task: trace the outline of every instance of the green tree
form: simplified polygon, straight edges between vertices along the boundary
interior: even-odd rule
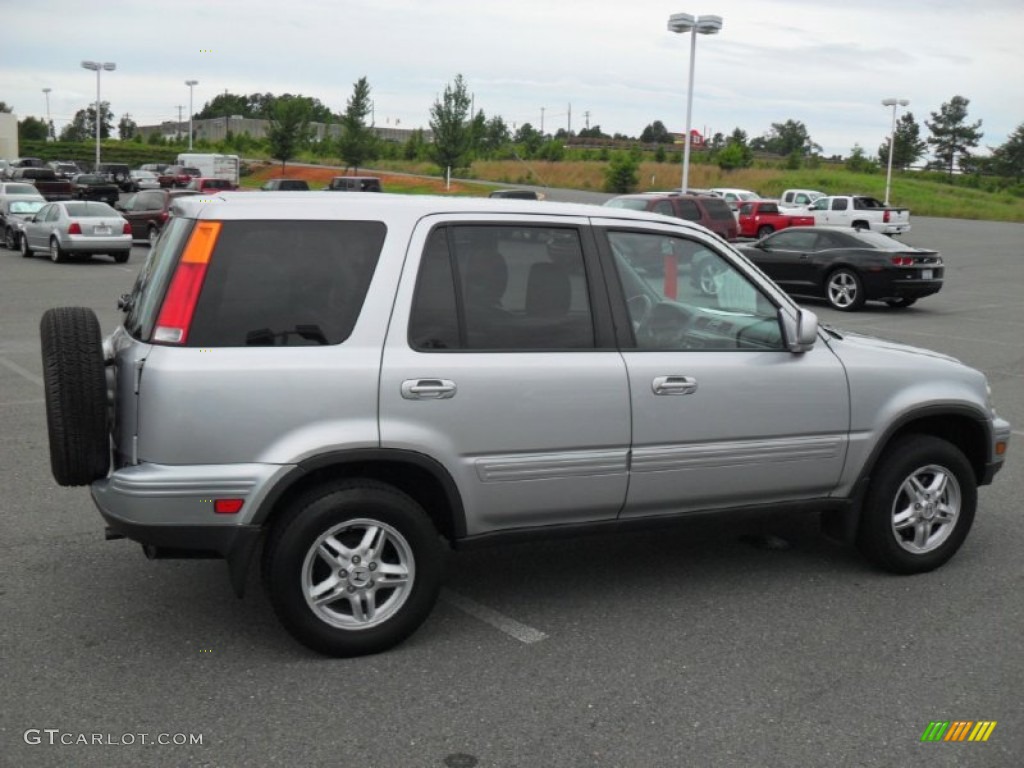
[[[924,154],[927,148],[927,143],[920,138],[920,127],[910,112],[906,112],[897,120],[893,148],[893,168],[904,170],[919,160]],[[889,141],[881,143],[878,152],[878,157],[880,165],[887,165],[889,156]]]
[[[283,173],[287,161],[293,158],[308,141],[310,137],[308,106],[306,102],[296,99],[282,99],[276,101],[273,108],[267,138],[270,148],[270,154],[273,159],[281,160]]]
[[[425,156],[426,150],[426,143],[422,129],[414,129],[410,135],[408,140],[405,142],[402,153],[403,158],[407,160],[414,160],[421,159]]]
[[[611,158],[605,170],[605,191],[623,194],[631,192],[635,189],[638,183],[638,161],[627,152],[616,152]]]
[[[128,114],[124,114],[118,124],[118,129],[120,140],[130,140],[136,133],[138,129],[137,125]]]
[[[4,102],[0,101],[0,113],[13,113],[13,106],[8,105]]]
[[[1008,139],[1004,144],[993,150],[992,165],[994,172],[1001,176],[1014,179],[1019,184],[1024,176],[1024,122],[1008,137]]]
[[[487,122],[484,143],[485,151],[493,153],[511,142],[511,133],[505,121],[499,116],[494,116]]]
[[[527,157],[533,157],[539,150],[544,141],[542,134],[528,122],[521,124],[515,135],[514,141],[522,146]]]
[[[720,169],[727,171],[748,167],[752,164],[752,153],[750,149],[738,143],[728,142],[726,147],[718,152],[715,159]]]
[[[60,141],[85,141],[96,137],[96,110],[94,104],[85,109],[77,111],[72,121],[65,126],[60,135]],[[109,102],[104,101],[100,103],[101,113],[101,120],[100,127],[101,139],[106,139],[110,137],[113,128],[112,117]]]
[[[366,124],[366,120],[373,110],[370,95],[371,89],[365,76],[354,83],[352,96],[347,102],[346,110],[341,118],[341,134],[338,141],[339,154],[347,166],[357,169],[366,162],[375,159],[379,156],[379,140],[372,127]]]
[[[603,139],[611,138],[607,134],[603,133],[599,125],[596,125],[591,128],[586,128],[579,131],[578,136],[580,138]]]
[[[805,125],[800,121],[790,119],[782,123],[773,123],[769,132],[751,142],[752,149],[758,149],[782,156],[787,156],[797,151],[802,155],[810,154],[816,150],[820,151],[820,147],[812,141]]]
[[[640,136],[640,141],[646,143],[672,143],[673,139],[664,124],[660,121],[656,121],[646,126]]]
[[[942,104],[938,113],[931,112],[932,121],[924,121],[932,135],[926,141],[932,147],[937,166],[945,169],[951,177],[957,164],[964,165],[971,155],[970,150],[978,146],[983,133],[979,130],[982,124],[981,120],[971,124],[966,123],[969,100],[957,94],[950,102]]]
[[[471,127],[468,117],[471,101],[462,74],[457,74],[453,83],[447,85],[441,99],[435,102],[431,108],[430,126],[433,136],[432,154],[435,161],[443,171],[448,168],[462,168],[468,165],[472,136]]]
[[[877,166],[872,160],[868,158],[864,150],[859,144],[855,144],[844,164],[845,168],[851,172],[862,173],[872,173],[877,170]]]
[[[44,120],[29,116],[18,122],[17,128],[19,141],[32,140],[46,141],[48,133],[48,128]]]

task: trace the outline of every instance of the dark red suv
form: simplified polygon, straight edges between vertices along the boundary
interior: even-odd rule
[[[196,168],[181,166],[169,166],[157,177],[162,188],[180,187],[179,188],[187,186],[193,178],[201,176],[200,170]]]
[[[606,201],[604,205],[611,207],[653,212],[696,222],[728,241],[735,241],[738,236],[738,227],[736,217],[725,201],[717,197],[697,195],[683,195],[676,193],[640,193],[619,196]]]
[[[175,198],[199,194],[198,192],[187,190],[154,189],[141,191],[131,196],[122,203],[114,204],[116,208],[131,225],[133,240],[145,240],[152,243],[162,229],[169,216],[169,209]]]

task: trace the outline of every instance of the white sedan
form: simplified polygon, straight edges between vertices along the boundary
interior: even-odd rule
[[[109,254],[118,264],[128,261],[132,244],[131,228],[129,222],[110,206],[105,203],[94,201],[61,201],[50,203],[25,222],[20,243],[22,256],[31,257],[36,250],[47,250],[52,261],[59,263],[66,261],[70,255],[89,257],[95,254]]]
[[[142,170],[131,170],[130,177],[134,191],[153,189],[160,189],[160,184],[158,176],[153,172]]]

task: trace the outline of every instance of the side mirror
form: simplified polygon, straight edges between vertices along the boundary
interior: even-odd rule
[[[798,309],[795,319],[783,308],[779,308],[779,315],[780,326],[783,330],[784,338],[787,349],[794,354],[800,354],[810,350],[814,345],[817,339],[819,323],[818,318],[814,313],[802,308]]]

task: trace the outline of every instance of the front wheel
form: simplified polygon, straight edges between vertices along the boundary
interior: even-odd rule
[[[6,227],[4,234],[4,246],[9,250],[13,251],[17,250],[19,246],[18,239],[14,234],[14,230],[10,227]]]
[[[864,293],[863,284],[858,274],[853,270],[842,268],[831,273],[828,277],[826,283],[826,297],[830,305],[834,308],[841,311],[854,311],[863,306],[866,300]]]
[[[440,586],[442,557],[438,533],[420,505],[409,496],[386,484],[369,481],[344,481],[318,488],[292,505],[279,525],[272,531],[264,553],[264,577],[275,612],[289,633],[306,646],[325,655],[345,657],[381,652],[407,638],[426,619],[436,601]]]
[[[30,258],[33,256],[33,252],[31,248],[28,243],[27,236],[23,233],[19,239],[20,241],[20,249],[21,255],[25,258]]]
[[[910,435],[899,440],[885,451],[868,491],[857,537],[858,547],[864,556],[885,570],[903,574],[926,572],[939,567],[951,558],[963,543],[973,522],[977,499],[976,479],[970,463],[958,448],[945,440],[927,435]]]

